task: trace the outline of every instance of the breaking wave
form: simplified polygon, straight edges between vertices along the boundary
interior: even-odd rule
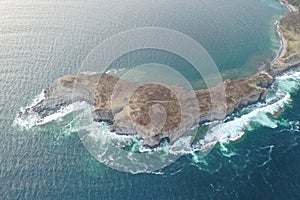
[[[258,126],[262,126],[272,128],[276,128],[281,122],[276,118],[283,110],[285,106],[289,104],[292,100],[290,95],[300,89],[300,72],[293,70],[282,75],[276,78],[276,79],[270,90],[265,102],[266,103],[257,103],[242,109],[238,112],[224,120],[224,122],[214,122],[212,127],[207,133],[204,138],[198,142],[195,148],[200,150],[207,149],[219,142],[220,143],[227,143],[241,139],[245,133],[246,130],[252,130]]]
[[[30,110],[30,108],[36,105],[44,100],[44,92],[41,93],[41,94],[36,97],[31,105],[24,108],[21,108],[14,121],[14,125],[15,125],[22,128],[29,129],[33,127],[47,124],[51,122],[54,122],[61,119],[67,115],[79,110],[91,109],[91,106],[85,102],[76,102],[69,105],[61,108],[56,112],[53,114],[43,117],[42,117],[36,112]]]
[[[173,145],[169,145],[166,141],[154,150],[145,149],[142,145],[142,141],[135,137],[129,136],[121,136],[110,132],[109,127],[106,123],[98,123],[93,121],[91,114],[92,107],[86,103],[82,102],[74,103],[61,109],[56,113],[46,117],[42,118],[36,113],[33,112],[25,113],[26,108],[22,108],[19,115],[15,118],[15,124],[21,127],[30,128],[41,125],[46,125],[49,123],[56,123],[57,120],[64,120],[65,116],[73,114],[72,126],[69,126],[65,131],[77,133],[89,151],[101,162],[108,165],[113,168],[128,171],[132,173],[149,172],[153,172],[156,166],[165,166],[170,164],[181,155],[192,155],[192,159],[195,163],[204,162],[203,159],[217,143],[223,155],[229,157],[235,155],[235,153],[226,148],[226,144],[240,140],[244,135],[246,131],[252,130],[260,126],[272,128],[276,128],[281,122],[278,116],[291,101],[291,95],[300,88],[300,70],[294,70],[277,77],[264,103],[259,103],[243,108],[236,113],[228,117],[223,121],[207,123],[203,125],[209,127],[206,133],[201,137],[195,141],[194,135],[188,134],[176,141]],[[28,108],[32,107],[44,99],[43,94],[40,94]],[[151,164],[146,163],[151,160]]]

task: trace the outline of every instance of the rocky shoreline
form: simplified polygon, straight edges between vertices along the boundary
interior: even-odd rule
[[[231,114],[238,108],[252,104],[264,100],[268,92],[268,89],[274,81],[273,77],[294,67],[300,66],[300,52],[297,45],[299,41],[300,25],[297,20],[290,20],[300,16],[299,11],[293,11],[280,20],[278,27],[283,44],[283,49],[276,60],[270,64],[270,69],[266,72],[262,72],[251,77],[235,80],[227,80],[210,89],[204,90],[189,91],[179,87],[156,84],[143,84],[125,81],[113,76],[106,74],[73,74],[64,76],[53,82],[44,92],[45,99],[32,107],[26,109],[24,114],[34,112],[43,117],[50,115],[56,112],[61,108],[72,103],[84,101],[93,106],[94,110],[92,112],[94,121],[100,122],[104,121],[109,124],[111,131],[121,135],[132,135],[136,136],[142,140],[145,147],[153,148],[158,146],[164,138],[172,144],[195,126],[206,122],[210,122],[216,120],[222,120],[227,116]]]
[[[269,72],[273,77],[298,66],[300,66],[300,23],[299,2],[291,0],[284,0],[280,2],[285,5],[289,10],[290,12],[286,15],[278,22],[277,29],[281,42],[281,48],[276,59],[272,63],[271,61]],[[297,5],[294,3],[298,3]]]
[[[179,87],[162,85],[153,83],[149,84],[144,84],[129,82],[107,74],[76,74],[63,76],[54,82],[44,92],[45,99],[32,107],[26,109],[26,113],[36,112],[43,117],[50,115],[56,112],[61,108],[74,102],[84,101],[93,106],[94,110],[92,112],[94,120],[99,122],[102,121],[108,122],[112,131],[121,135],[134,135],[143,140],[143,146],[151,148],[157,147],[164,138],[172,144],[189,130],[195,126],[207,122],[218,120],[222,120],[227,116],[233,113],[237,108],[249,105],[260,101],[264,101],[268,91],[268,87],[273,83],[274,78],[267,73],[260,73],[260,74],[247,78],[235,80],[227,80],[210,89],[204,90],[189,91]],[[221,99],[223,90],[225,99]]]

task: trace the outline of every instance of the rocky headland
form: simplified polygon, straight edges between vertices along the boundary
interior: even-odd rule
[[[136,83],[123,80],[107,74],[74,74],[63,76],[52,83],[44,92],[45,99],[32,107],[26,109],[25,113],[36,112],[42,117],[47,116],[56,112],[61,108],[74,102],[84,101],[93,106],[92,114],[95,122],[104,121],[108,123],[112,131],[118,134],[132,135],[136,136],[142,140],[145,147],[153,148],[158,146],[163,139],[167,139],[172,144],[179,138],[196,125],[215,120],[222,120],[227,116],[233,113],[237,108],[249,105],[264,100],[268,92],[268,89],[274,80],[273,76],[277,75],[289,69],[300,65],[300,23],[299,4],[299,0],[289,0],[285,1],[294,10],[281,19],[278,28],[282,41],[282,49],[276,60],[270,64],[270,68],[268,72],[262,72],[251,77],[235,80],[227,80],[210,89],[192,91],[178,87],[152,83],[146,84]]]
[[[92,113],[95,121],[106,121],[110,126],[111,130],[117,134],[134,135],[143,140],[143,145],[150,148],[158,146],[165,137],[170,143],[174,142],[194,126],[208,121],[221,120],[234,112],[237,108],[258,102],[264,100],[268,91],[267,89],[274,81],[273,77],[266,73],[260,73],[260,74],[247,78],[235,80],[227,80],[208,90],[201,90],[191,91],[178,87],[152,83],[148,84],[143,84],[125,81],[113,76],[106,74],[79,74],[67,75],[60,78],[44,91],[45,95],[45,99],[36,105],[26,110],[26,112],[37,112],[42,116],[46,116],[54,113],[60,108],[73,102],[84,101],[94,106]]]

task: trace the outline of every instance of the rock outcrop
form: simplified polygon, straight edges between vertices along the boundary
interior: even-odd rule
[[[55,81],[50,87],[45,90],[45,99],[32,107],[25,110],[25,113],[34,112],[43,117],[53,114],[62,107],[78,101],[84,101],[95,107],[92,112],[94,121],[106,121],[110,126],[111,130],[118,134],[135,135],[143,140],[143,145],[152,148],[158,146],[163,139],[167,138],[170,143],[174,142],[194,126],[206,122],[217,120],[221,120],[232,113],[238,108],[264,100],[268,91],[268,87],[273,83],[274,79],[272,76],[277,75],[291,68],[300,66],[300,23],[299,2],[296,0],[285,0],[286,3],[290,3],[294,11],[285,16],[280,22],[279,31],[282,37],[283,46],[283,51],[275,62],[271,63],[269,74],[264,72],[251,77],[235,80],[227,80],[212,88],[205,90],[188,91],[183,88],[152,83],[148,84],[135,83],[122,80],[116,77],[106,74],[85,74],[67,75]]]
[[[92,113],[95,121],[105,121],[109,123],[112,131],[118,134],[134,135],[143,140],[143,145],[152,148],[158,146],[163,139],[167,138],[170,143],[174,142],[194,126],[206,122],[216,120],[221,120],[232,113],[236,108],[263,101],[267,93],[267,89],[273,81],[273,77],[266,73],[262,73],[252,77],[236,80],[228,80],[208,90],[203,90],[189,91],[179,87],[162,85],[153,83],[147,84],[136,83],[125,81],[113,76],[105,74],[90,74],[67,75],[55,81],[50,87],[45,90],[45,99],[41,102],[28,110],[36,112],[42,116],[46,116],[55,112],[63,106],[67,105],[73,102],[84,101],[94,106]]]

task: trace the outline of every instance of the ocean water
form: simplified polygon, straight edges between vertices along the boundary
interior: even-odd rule
[[[112,35],[129,29],[143,27],[160,27],[172,29],[182,32],[202,44],[214,60],[224,79],[241,77],[256,73],[266,60],[272,60],[279,48],[280,43],[275,31],[275,21],[288,10],[276,0],[247,0],[177,1],[139,1],[135,0],[121,1],[54,1],[22,1],[0,1],[0,134],[0,199],[234,199],[299,199],[300,181],[299,113],[300,105],[298,101],[300,84],[299,69],[278,77],[265,103],[259,103],[243,109],[226,119],[224,123],[217,123],[204,135],[200,135],[205,126],[201,127],[193,149],[184,150],[177,160],[168,166],[153,173],[132,174],[123,172],[109,167],[95,159],[84,146],[78,133],[80,123],[71,123],[75,116],[80,116],[81,111],[62,117],[57,117],[52,121],[48,118],[48,123],[28,128],[16,126],[16,116],[21,108],[32,104],[34,99],[55,79],[63,75],[80,71],[81,62],[95,46]],[[121,68],[146,63],[157,62],[178,68],[196,85],[198,77],[191,71],[185,72],[189,65],[186,61],[166,52],[141,50],[124,56],[114,62],[111,68]],[[278,118],[272,116],[283,109],[285,109]],[[34,123],[34,119],[26,124]],[[97,128],[104,130],[105,126]]]

